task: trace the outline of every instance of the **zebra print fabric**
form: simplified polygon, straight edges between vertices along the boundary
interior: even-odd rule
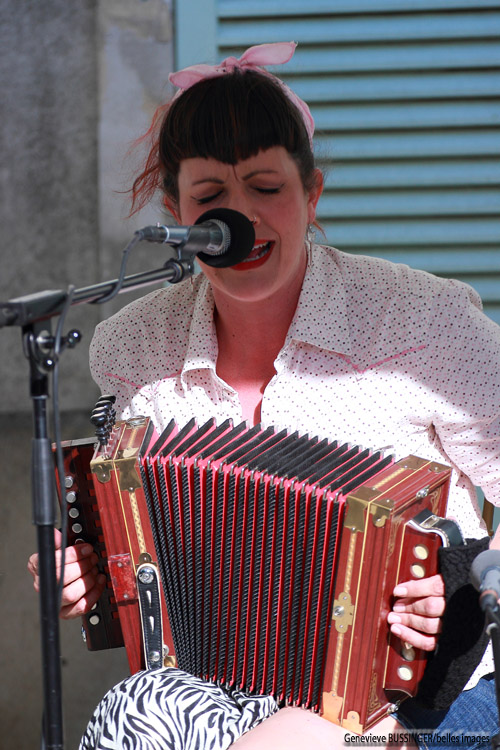
[[[177,750],[225,750],[241,736],[278,710],[275,700],[269,696],[250,696],[238,691],[231,692],[174,668],[168,668],[163,670],[138,672],[119,683],[106,694],[97,707],[79,746],[79,750]]]

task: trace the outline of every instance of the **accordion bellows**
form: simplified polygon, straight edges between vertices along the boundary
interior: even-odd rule
[[[315,711],[353,731],[363,731],[388,712],[398,699],[414,692],[425,667],[424,655],[391,637],[386,621],[393,587],[400,581],[437,573],[437,548],[447,533],[437,517],[444,514],[450,471],[447,467],[413,457],[395,463],[392,457],[337,441],[320,440],[295,433],[210,421],[199,428],[193,420],[180,430],[172,421],[159,438],[148,419],[138,418],[116,425],[107,448],[97,448],[91,462],[92,481],[97,500],[88,501],[102,526],[101,551],[114,588],[86,620],[87,641],[97,641],[91,629],[108,619],[116,630],[117,611],[132,672],[144,667],[142,632],[135,573],[146,559],[160,570],[166,662],[207,680],[251,693],[272,694],[280,705],[298,705]],[[89,530],[78,537],[89,539]]]

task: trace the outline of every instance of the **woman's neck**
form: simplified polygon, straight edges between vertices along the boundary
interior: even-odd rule
[[[265,361],[271,357],[273,362],[284,343],[291,323],[294,317],[302,285],[297,285],[297,290],[290,290],[278,300],[272,299],[244,301],[227,296],[214,289],[215,311],[215,320],[219,349],[219,357],[222,353],[238,358],[238,352],[244,351],[254,362]]]
[[[257,359],[262,358],[266,359],[272,351],[277,353],[282,347],[293,316],[293,312],[285,314],[284,311],[261,304],[236,305],[216,303],[215,320],[219,349],[219,353],[225,352],[235,356],[240,350],[254,352]]]
[[[275,374],[274,362],[283,346],[296,309],[299,293],[289,295],[278,304],[274,301],[264,301],[244,303],[222,297],[214,290],[215,306],[215,322],[218,342],[217,373],[224,381],[238,392],[242,409],[243,418],[253,424],[260,422],[260,410],[262,398],[265,388]]]
[[[297,307],[306,270],[307,256],[305,252],[301,259],[301,267],[287,288],[275,291],[267,297],[261,298],[258,293],[253,297],[251,292],[247,299],[237,295],[232,296],[223,286],[212,285],[215,307],[215,319],[219,348],[219,352],[227,352],[235,355],[242,349],[253,352],[256,359],[267,360],[274,352],[273,361],[283,345]]]

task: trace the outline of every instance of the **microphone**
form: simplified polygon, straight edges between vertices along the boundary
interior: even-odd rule
[[[185,251],[197,256],[203,263],[215,267],[227,267],[235,265],[244,260],[252,251],[255,241],[255,233],[252,223],[241,213],[231,209],[221,208],[208,210],[198,218],[194,225],[188,226],[148,226],[135,233],[142,239],[152,242],[165,243],[180,247]]]
[[[481,607],[484,611],[488,608],[494,610],[498,608],[498,601],[500,598],[500,550],[490,549],[482,552],[475,558],[472,564],[470,574],[470,580],[473,585],[480,594],[479,601]]]

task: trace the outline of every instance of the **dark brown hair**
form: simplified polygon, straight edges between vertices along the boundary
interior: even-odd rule
[[[315,164],[307,132],[300,112],[284,92],[277,80],[254,71],[241,71],[237,69],[229,74],[200,81],[156,112],[152,126],[144,138],[152,138],[147,158],[132,187],[132,213],[144,206],[159,188],[163,191],[168,201],[177,204],[179,198],[177,181],[181,160],[194,157],[213,158],[224,163],[235,164],[273,146],[283,146],[295,161],[305,190],[312,188],[315,180],[314,174]]]

